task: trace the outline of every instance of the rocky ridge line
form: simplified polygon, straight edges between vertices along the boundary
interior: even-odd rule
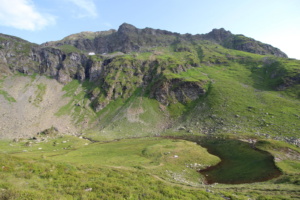
[[[91,33],[90,34],[96,37],[91,38],[89,37],[82,37],[82,33],[77,34],[67,37],[60,41],[42,44],[42,46],[48,45],[57,47],[64,45],[71,45],[83,51],[92,51],[100,54],[118,51],[125,53],[137,51],[142,51],[143,49],[155,46],[168,46],[179,40],[183,40],[189,43],[201,40],[210,40],[227,48],[244,51],[257,54],[266,55],[273,55],[279,57],[283,57],[287,58],[286,54],[273,46],[260,42],[240,34],[236,35],[222,28],[218,29],[214,29],[210,32],[206,34],[199,34],[195,35],[174,33],[169,31],[149,28],[139,29],[132,25],[125,23],[123,23],[116,32],[115,30]]]

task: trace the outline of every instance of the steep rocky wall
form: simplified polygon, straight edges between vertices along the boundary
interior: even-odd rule
[[[8,74],[18,72],[31,75],[35,73],[44,75],[52,77],[58,80],[59,82],[64,83],[71,81],[71,79],[75,78],[79,80],[85,80],[85,69],[88,62],[88,58],[84,54],[74,53],[65,53],[61,50],[50,47],[46,47],[42,48],[35,44],[32,44],[26,41],[20,40],[3,35],[2,35],[0,43],[1,47],[0,52],[0,68],[2,73]]]
[[[168,66],[172,64],[172,61],[166,62],[162,62],[158,59],[144,61],[140,60],[130,59],[129,60],[123,57],[118,57],[113,59],[105,60],[102,62],[93,62],[88,72],[95,72],[88,75],[94,78],[89,81],[96,81],[97,87],[93,89],[90,93],[91,100],[93,101],[93,106],[96,111],[103,109],[110,101],[120,98],[127,99],[138,89],[142,89],[142,96],[149,95],[150,98],[154,98],[164,105],[177,102],[186,103],[195,100],[206,92],[205,88],[208,81],[194,80],[196,81],[188,81],[183,79],[177,78],[166,77],[168,73],[180,74],[181,72],[186,71],[192,67],[188,64],[182,65],[183,64],[178,64],[172,68],[172,72],[167,72]]]
[[[171,103],[175,103],[179,102],[184,104],[197,99],[201,96],[205,94],[206,92],[205,88],[203,87],[203,83],[199,82],[191,82],[183,81],[179,79],[172,79],[170,80],[162,80],[155,84],[151,91],[150,96],[152,98],[154,98],[160,102],[165,105],[169,105]]]

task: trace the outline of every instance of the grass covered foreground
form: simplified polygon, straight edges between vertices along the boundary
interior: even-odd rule
[[[25,140],[17,142],[1,141],[0,174],[0,199],[222,199],[226,197],[232,199],[291,199],[299,197],[299,161],[291,157],[285,157],[283,151],[288,149],[296,157],[300,154],[298,149],[283,143],[279,143],[272,141],[262,141],[258,143],[261,149],[269,149],[280,161],[276,163],[285,174],[278,178],[265,182],[248,184],[230,185],[223,184],[205,185],[203,176],[196,171],[218,163],[221,159],[208,153],[205,149],[193,142],[181,140],[158,138],[148,138],[128,139],[105,142],[92,143],[86,139],[70,136],[57,137],[51,138],[43,137],[36,140]]]

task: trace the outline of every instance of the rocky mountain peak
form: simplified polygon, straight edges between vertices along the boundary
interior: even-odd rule
[[[214,29],[206,35],[209,37],[217,41],[217,42],[221,42],[225,40],[229,37],[233,35],[232,34],[231,32],[224,29],[225,28],[222,28],[218,29]]]
[[[127,23],[123,23],[123,24],[119,26],[118,32],[120,33],[133,32],[134,32],[138,29],[136,27],[132,25]]]

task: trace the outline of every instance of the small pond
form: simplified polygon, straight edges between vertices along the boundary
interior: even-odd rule
[[[270,153],[257,149],[248,143],[237,140],[228,139],[204,138],[185,138],[188,140],[193,141],[202,146],[208,149],[208,152],[217,156],[221,159],[221,162],[215,166],[210,167],[204,170],[201,170],[200,173],[204,175],[208,184],[216,183],[235,184],[258,182],[269,180],[273,178],[277,177],[281,175],[281,171],[276,167],[274,161],[274,157]]]

